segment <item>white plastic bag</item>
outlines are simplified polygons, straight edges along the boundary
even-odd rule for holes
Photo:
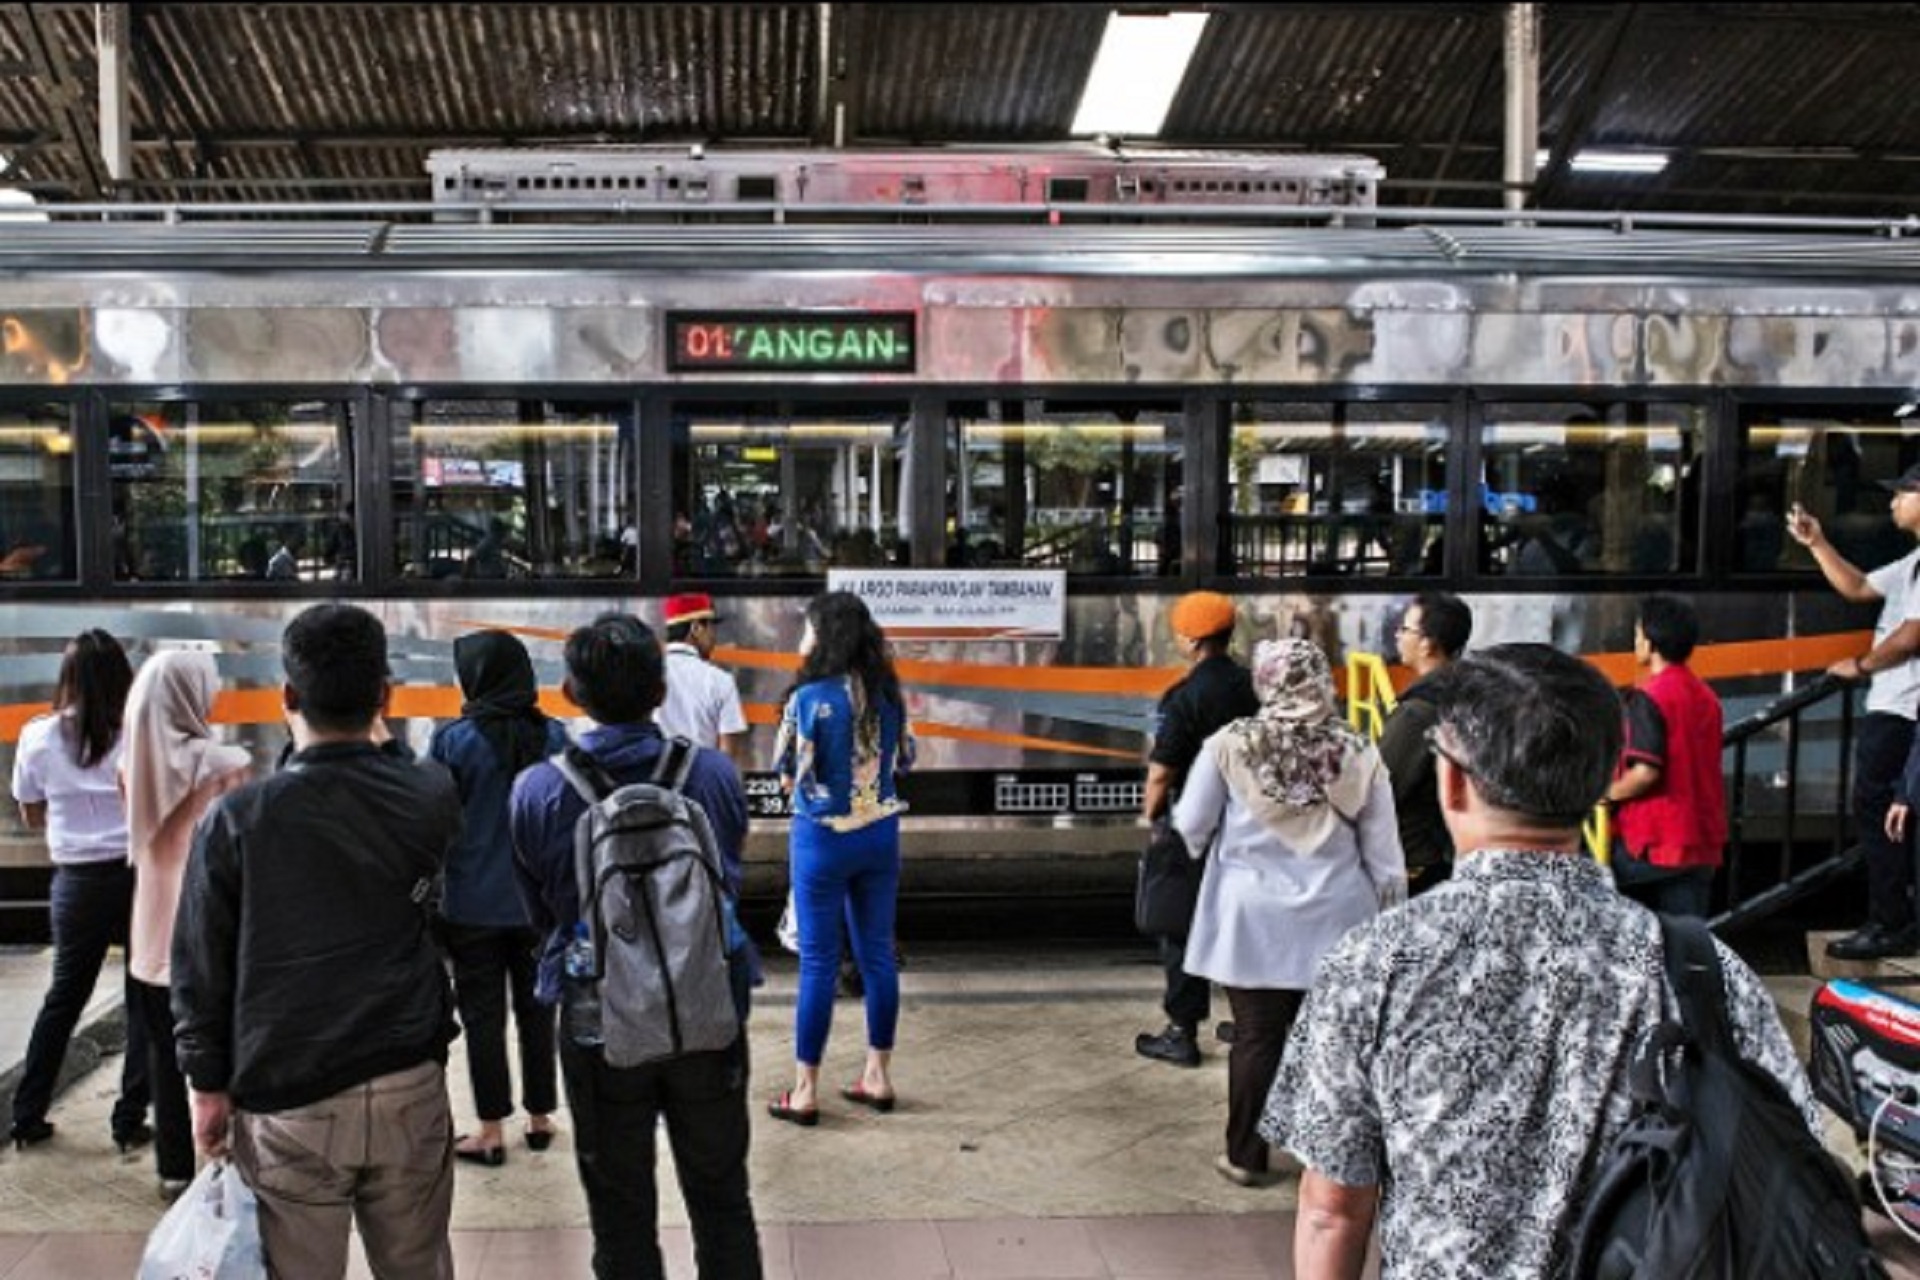
[[[209,1162],[151,1232],[136,1280],[265,1280],[266,1272],[257,1220],[257,1200],[240,1175],[225,1159]]]
[[[790,891],[783,911],[776,927],[776,933],[780,945],[789,952],[798,955],[800,949],[798,928],[793,895]]]

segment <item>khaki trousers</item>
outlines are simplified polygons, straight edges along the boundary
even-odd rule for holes
[[[453,1270],[448,1231],[453,1196],[452,1125],[443,1066],[430,1062],[357,1085],[315,1104],[273,1113],[234,1112],[233,1159],[259,1200],[259,1227],[271,1280],[340,1280],[347,1270],[350,1222],[357,1223],[372,1274],[380,1280],[452,1280]]]

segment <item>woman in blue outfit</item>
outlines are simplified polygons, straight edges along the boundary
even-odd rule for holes
[[[863,978],[868,1040],[864,1070],[857,1081],[840,1089],[842,1098],[881,1113],[896,1105],[890,1068],[898,1011],[898,979],[893,943],[900,864],[898,816],[906,807],[896,796],[895,779],[911,765],[913,748],[900,687],[884,637],[862,601],[850,592],[828,592],[808,604],[799,678],[784,707],[776,747],[776,767],[792,799],[791,872],[800,944],[800,986],[796,1017],[796,1073],[794,1085],[769,1104],[772,1117],[807,1126],[818,1122],[818,1075],[828,1036],[844,925],[851,923],[853,952]]]
[[[47,1141],[55,1132],[47,1113],[72,1034],[93,991],[109,944],[127,944],[135,878],[127,857],[127,821],[115,774],[121,757],[123,717],[133,672],[123,648],[109,633],[95,629],[80,634],[65,647],[51,711],[26,723],[19,737],[11,787],[25,825],[45,831],[54,869],[51,897],[53,952],[51,984],[34,1024],[20,1078],[13,1095],[10,1139],[22,1148]],[[149,1097],[145,1027],[130,1017],[119,1098],[111,1114],[112,1135],[123,1152],[153,1139],[146,1119]]]
[[[514,1112],[505,1031],[510,998],[519,1047],[522,1100],[528,1115],[526,1142],[535,1151],[547,1150],[554,1132],[551,1116],[557,1105],[554,1011],[536,1000],[534,990],[540,935],[530,924],[515,881],[507,802],[517,772],[565,748],[565,730],[538,710],[536,678],[527,650],[517,638],[503,631],[482,631],[458,638],[454,645],[455,667],[464,698],[460,717],[438,728],[428,753],[453,773],[463,802],[463,831],[447,862],[442,908],[459,1014],[466,1033],[469,1074],[480,1122],[476,1132],[456,1139],[456,1158],[495,1167],[506,1160],[502,1121]]]

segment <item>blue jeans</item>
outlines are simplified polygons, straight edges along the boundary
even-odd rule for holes
[[[853,832],[836,832],[808,819],[795,817],[791,837],[792,879],[800,945],[800,978],[796,1017],[796,1059],[814,1067],[822,1061],[831,1025],[834,996],[845,926],[850,923],[852,950],[863,979],[869,1048],[892,1050],[898,1015],[898,982],[894,938],[900,866],[898,818],[890,818]]]
[[[762,1267],[747,1168],[750,1129],[746,1101],[747,1044],[745,1031],[730,1049],[692,1054],[624,1070],[606,1065],[601,1050],[561,1041],[560,1062],[574,1124],[577,1166],[588,1206],[594,1244],[592,1271],[597,1280],[667,1280],[657,1233],[656,1129],[663,1115],[692,1234],[697,1274],[704,1280],[761,1280]]]
[[[45,1119],[71,1038],[93,992],[109,946],[127,942],[134,880],[133,869],[122,859],[57,865],[51,888],[51,920],[54,949],[51,982],[31,1034],[21,1076],[13,1096],[12,1119],[17,1126]],[[122,1066],[120,1093],[112,1112],[111,1127],[116,1137],[132,1133],[144,1122],[149,1102],[147,1033],[129,998],[126,1002],[127,1039]]]

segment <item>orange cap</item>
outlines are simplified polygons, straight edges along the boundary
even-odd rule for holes
[[[1190,639],[1201,639],[1232,631],[1236,621],[1235,605],[1229,598],[1217,592],[1201,591],[1186,594],[1174,605],[1169,615],[1170,626],[1177,635]]]

